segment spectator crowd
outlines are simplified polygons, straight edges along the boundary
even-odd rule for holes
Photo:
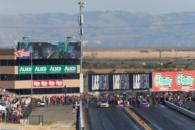
[[[20,123],[21,119],[24,119],[28,117],[32,110],[31,103],[31,98],[28,96],[20,97],[14,94],[10,93],[6,92],[8,93],[0,93],[1,98],[0,103],[0,121],[15,123]]]
[[[40,102],[45,103],[45,106],[54,105],[68,105],[75,104],[75,103],[80,101],[80,97],[78,96],[68,96],[62,95],[60,96],[49,96],[51,97],[45,96],[40,97],[42,98],[37,98],[37,102]]]

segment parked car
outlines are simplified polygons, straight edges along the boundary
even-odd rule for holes
[[[0,104],[0,111],[6,111],[6,106],[2,104]]]
[[[109,107],[109,104],[107,100],[103,100],[99,102],[97,102],[97,107],[105,108]]]
[[[45,107],[46,105],[46,103],[42,101],[38,101],[37,104],[37,106],[41,107]]]
[[[150,103],[146,100],[142,100],[140,103],[140,107],[144,107],[145,108],[150,107]]]
[[[119,100],[117,104],[117,106],[124,107],[128,107],[129,106],[129,102],[127,101]]]

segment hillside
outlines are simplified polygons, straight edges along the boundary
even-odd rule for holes
[[[167,14],[157,15],[153,15],[141,13],[134,13],[119,11],[108,11],[106,12],[85,12],[85,23],[84,27],[85,39],[88,41],[85,46],[87,48],[124,48],[128,47],[139,48],[195,48],[195,28],[194,30],[195,22],[195,12],[190,12]],[[34,14],[12,15],[0,15],[0,47],[14,47],[14,41],[16,41],[20,38],[25,35],[32,36],[30,40],[39,41],[54,41],[65,40],[66,36],[75,36],[78,40],[78,34],[77,15],[70,15],[62,13],[50,13],[46,14]]]

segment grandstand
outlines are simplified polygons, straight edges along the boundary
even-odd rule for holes
[[[79,94],[80,90],[79,85],[80,87],[80,75],[79,77],[80,69],[80,42],[68,42],[70,43],[62,42],[56,42],[52,43],[46,42],[32,42],[26,43],[22,42],[18,42],[16,49],[0,49],[0,88],[13,92],[19,95],[44,95],[69,94]]]

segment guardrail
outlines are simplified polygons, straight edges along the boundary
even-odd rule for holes
[[[76,112],[76,130],[80,130],[80,109],[77,109]]]
[[[170,102],[166,101],[165,102],[166,106],[167,106],[179,112],[192,119],[195,120],[195,113],[184,108],[178,106]]]
[[[84,119],[85,121],[84,116],[84,112],[83,101],[81,99],[80,104],[80,108],[79,106],[80,112],[80,130],[85,130],[85,124]]]

